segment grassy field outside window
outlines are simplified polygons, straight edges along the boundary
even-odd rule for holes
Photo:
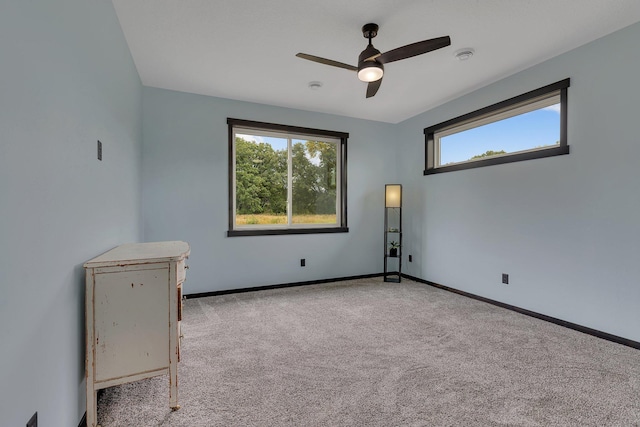
[[[265,214],[246,214],[244,215],[236,215],[236,224],[241,225],[268,225],[287,224],[287,215]],[[295,224],[336,224],[337,219],[335,214],[317,214],[313,215],[294,215],[291,221]]]

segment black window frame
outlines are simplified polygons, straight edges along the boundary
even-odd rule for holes
[[[425,166],[424,175],[429,175],[509,163],[569,154],[569,146],[567,140],[567,109],[568,99],[567,90],[570,85],[570,79],[568,78],[557,82],[466,114],[429,127],[424,129],[425,141]],[[559,146],[544,148],[538,150],[509,154],[445,166],[436,166],[436,144],[434,135],[440,131],[495,115],[518,107],[548,95],[559,91],[561,108],[560,113],[560,133]]]
[[[337,233],[349,232],[347,224],[347,141],[350,133],[327,130],[309,128],[241,119],[227,118],[228,130],[228,227],[227,237],[275,235],[314,234]],[[235,166],[234,161],[234,127],[251,128],[258,130],[273,131],[292,134],[334,138],[339,139],[340,187],[339,207],[340,225],[335,227],[303,227],[287,228],[281,227],[277,228],[243,229],[234,229],[235,214],[234,209],[234,197],[233,174]]]

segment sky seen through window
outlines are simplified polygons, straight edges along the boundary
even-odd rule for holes
[[[490,151],[511,153],[526,150],[547,146],[552,146],[558,143],[560,139],[560,103],[550,106],[471,129],[441,138],[440,155],[440,165],[468,161],[473,157]]]

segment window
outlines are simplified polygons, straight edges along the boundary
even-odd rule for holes
[[[346,148],[348,133],[288,126],[228,118],[227,122],[229,126],[229,236],[347,232],[346,197]]]
[[[560,155],[570,153],[566,135],[567,99],[567,90],[571,81],[567,79],[425,129],[425,175]]]

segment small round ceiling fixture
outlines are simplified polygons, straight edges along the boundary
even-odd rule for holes
[[[474,55],[475,51],[473,48],[465,48],[458,50],[454,53],[454,57],[460,61],[465,61],[469,59]]]
[[[323,83],[319,81],[312,81],[308,83],[308,87],[312,90],[319,90],[323,85]]]

